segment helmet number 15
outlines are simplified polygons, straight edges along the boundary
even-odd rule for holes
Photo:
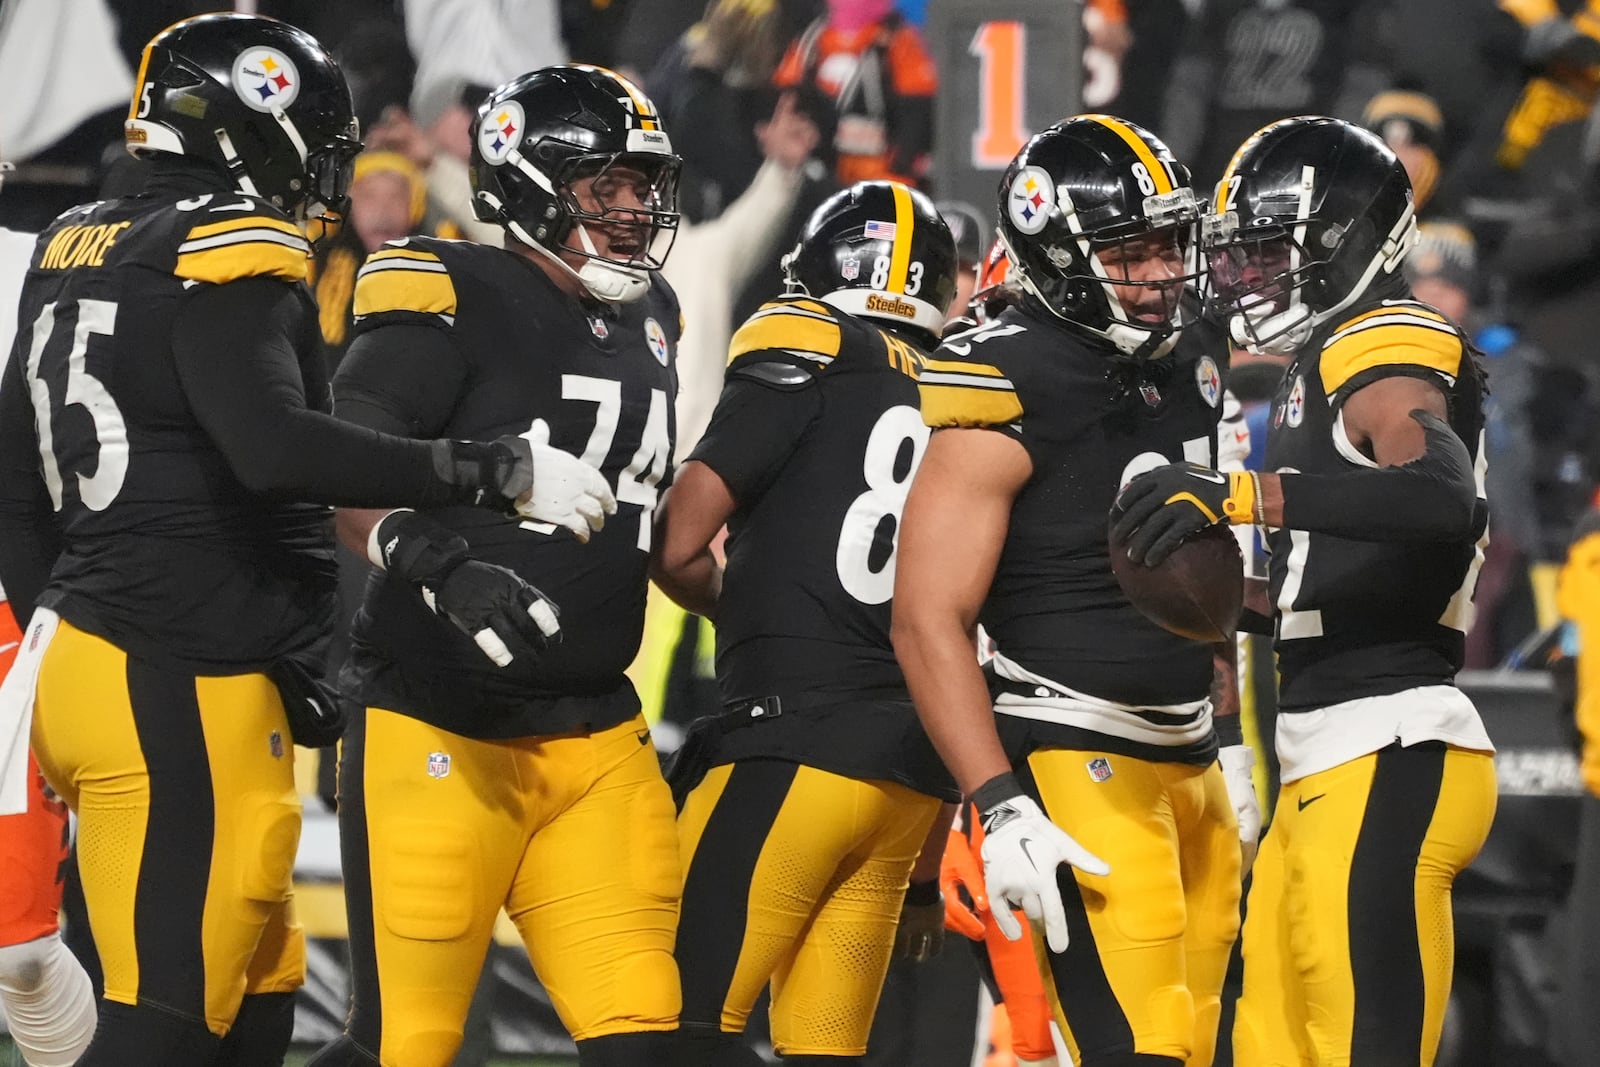
[[[836,569],[843,588],[858,602],[871,605],[887,603],[893,596],[899,523],[911,483],[931,435],[917,408],[901,404],[884,411],[874,426],[864,451],[863,473],[868,489],[852,501],[843,521],[836,554]]]

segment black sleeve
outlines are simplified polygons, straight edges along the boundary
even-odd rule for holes
[[[297,343],[306,310],[295,289],[272,278],[248,278],[221,285],[200,287],[188,295],[173,332],[173,350],[178,378],[195,416],[246,488],[264,495],[352,507],[432,506],[449,500],[452,488],[436,471],[432,442],[406,440],[347,423],[308,406]]]
[[[821,389],[814,381],[798,387],[781,387],[744,376],[732,376],[725,385],[709,425],[689,459],[703,462],[720,476],[742,505],[754,500],[766,490],[822,411]]]
[[[438,437],[446,425],[467,377],[467,361],[446,332],[431,326],[393,323],[360,334],[349,348],[333,382],[336,413],[340,419],[380,432],[418,438]]]
[[[40,454],[28,389],[22,378],[20,357],[9,362],[0,381],[0,579],[18,624],[25,627],[40,593],[46,584],[62,546],[51,499],[41,473]]]

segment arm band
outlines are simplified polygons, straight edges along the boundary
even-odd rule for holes
[[[1443,420],[1419,408],[1409,414],[1425,430],[1424,454],[1404,465],[1350,471],[1333,475],[1287,473],[1280,476],[1284,529],[1311,531],[1366,542],[1427,542],[1457,540],[1472,535],[1477,499],[1472,457],[1463,443]]]
[[[1213,726],[1217,735],[1219,746],[1224,748],[1243,745],[1242,726],[1239,715],[1233,714],[1224,716],[1218,716],[1213,719]]]

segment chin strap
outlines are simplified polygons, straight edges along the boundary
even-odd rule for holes
[[[649,277],[647,272],[611,263],[599,258],[588,258],[580,269],[575,270],[557,254],[533,239],[523,226],[514,220],[507,219],[505,226],[519,241],[557,266],[576,281],[595,298],[604,302],[620,304],[632,303],[642,298],[649,290]],[[581,223],[577,228],[584,244],[592,255],[595,249]]]

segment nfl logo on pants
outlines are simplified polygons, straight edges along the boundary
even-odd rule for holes
[[[450,772],[451,757],[447,753],[433,752],[428,755],[427,762],[427,773],[430,778],[441,779],[447,776]]]
[[[1104,782],[1112,776],[1113,772],[1109,761],[1103,757],[1096,757],[1086,764],[1089,775],[1094,782]]]

